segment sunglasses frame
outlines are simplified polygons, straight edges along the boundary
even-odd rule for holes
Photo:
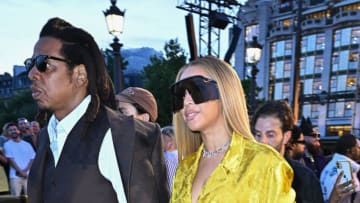
[[[198,104],[213,100],[217,100],[220,99],[220,93],[216,81],[210,78],[206,78],[206,77],[199,75],[195,75],[197,76],[192,76],[176,82],[170,86],[170,90],[172,97],[172,109],[173,113],[175,113],[181,110],[184,106],[183,106],[185,94],[186,89],[187,90],[191,96],[195,104]],[[197,94],[195,95],[194,89],[190,89],[182,87],[187,85],[187,83],[194,84],[198,91],[200,92],[200,90],[201,86],[196,86],[196,83],[201,85],[205,85],[205,87],[210,87],[205,90],[211,90],[211,94],[204,94],[208,96],[203,96],[203,93]],[[199,79],[202,83],[202,84],[195,82]],[[181,91],[176,91],[176,89],[181,89]],[[181,92],[181,94],[177,93]]]
[[[64,62],[68,64],[71,64],[71,61],[69,60],[57,57],[48,55],[38,55],[35,57],[26,59],[24,62],[25,68],[28,72],[36,65],[37,70],[42,73],[46,71],[47,69],[47,64],[49,63],[45,62],[49,59],[60,61]]]
[[[292,142],[294,143],[292,144],[301,144],[305,145],[306,144],[305,140],[297,140]]]

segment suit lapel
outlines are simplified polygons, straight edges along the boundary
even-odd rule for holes
[[[42,129],[39,135],[39,137],[38,146],[35,158],[30,171],[29,178],[29,184],[32,187],[28,187],[29,193],[29,203],[36,203],[43,202],[43,180],[44,170],[48,154],[50,149],[49,146],[50,145],[49,138],[47,130],[47,126],[43,128]]]
[[[134,126],[134,122],[132,117],[126,117],[121,114],[110,109],[106,107],[107,111],[107,115],[111,130],[114,145],[118,163],[125,191],[127,198],[129,198],[130,190],[130,180],[132,163],[133,159],[134,141],[135,135]]]

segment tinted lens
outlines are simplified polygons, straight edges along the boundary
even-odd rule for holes
[[[198,104],[206,102],[212,100],[216,100],[220,98],[218,89],[216,81],[213,80],[202,76],[193,76],[177,82],[171,86],[172,100],[173,108],[173,112],[176,112],[182,109],[183,107],[185,93],[186,89],[190,94],[195,104]]]
[[[31,58],[29,58],[25,60],[24,63],[26,71],[30,71],[30,70],[34,65],[34,60]]]
[[[316,138],[320,138],[320,134],[316,133],[312,133],[312,137]]]
[[[35,64],[37,68],[40,72],[45,72],[47,67],[46,59],[47,61],[48,57],[45,55],[38,55],[35,59]]]
[[[34,58],[30,58],[26,59],[24,63],[25,65],[26,70],[29,71],[36,65],[37,69],[41,72],[45,72],[47,65],[46,61],[48,57],[49,56],[43,55],[39,55]]]

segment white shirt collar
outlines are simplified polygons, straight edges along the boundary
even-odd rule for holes
[[[91,100],[91,96],[89,95],[83,99],[83,100],[76,108],[60,121],[57,120],[53,114],[50,120],[50,124],[52,120],[59,122],[57,124],[57,125],[64,129],[67,135],[68,134],[69,134],[72,129],[75,125],[85,113],[89,104]]]
[[[48,130],[50,145],[50,147],[52,151],[55,163],[55,167],[56,166],[63,148],[65,142],[68,136],[72,129],[80,119],[85,113],[91,100],[91,95],[87,95],[83,100],[76,108],[60,121],[57,120],[53,114],[51,117],[47,128]]]

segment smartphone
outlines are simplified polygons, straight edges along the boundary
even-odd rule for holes
[[[343,171],[343,176],[341,177],[340,184],[342,184],[348,181],[352,180],[352,174],[351,165],[349,161],[345,161],[345,160],[343,161],[338,161],[336,162],[337,174],[340,174],[341,171]]]

